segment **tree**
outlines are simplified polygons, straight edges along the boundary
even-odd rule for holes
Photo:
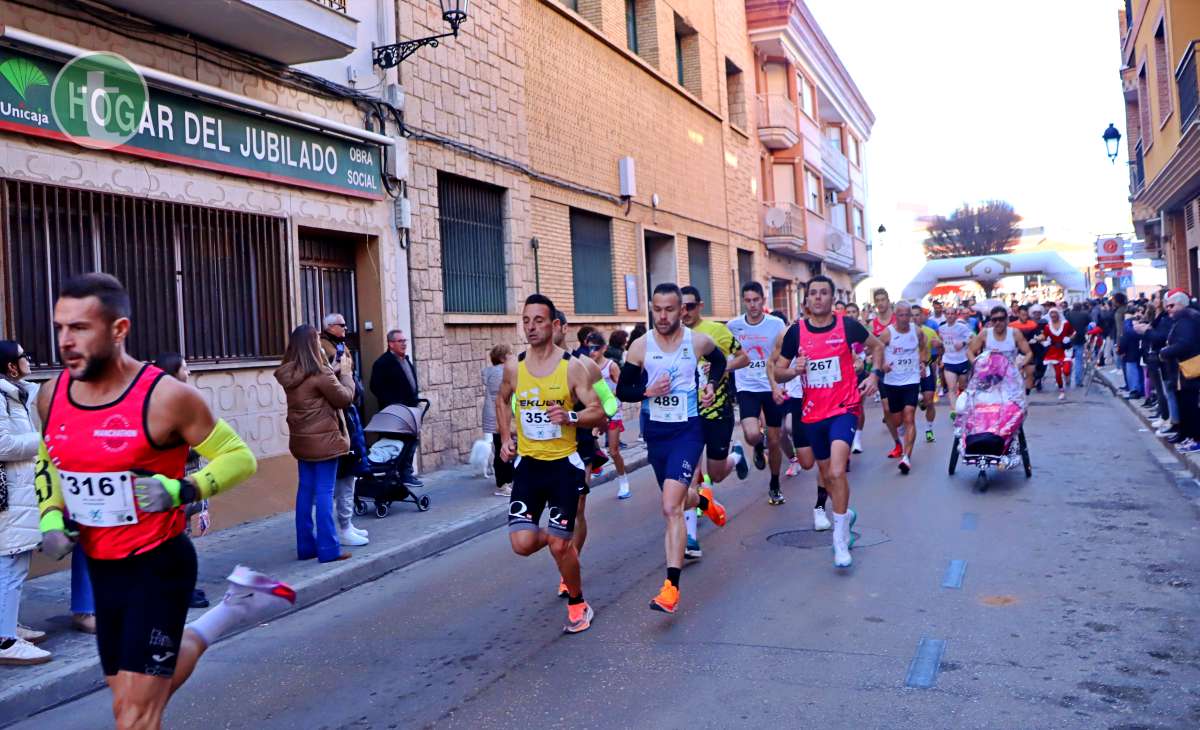
[[[1020,238],[1020,218],[1008,202],[992,199],[975,206],[965,204],[948,216],[936,216],[926,225],[929,236],[924,243],[926,258],[930,260],[966,256],[980,256],[1009,253]]]

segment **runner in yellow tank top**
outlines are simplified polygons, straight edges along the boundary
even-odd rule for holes
[[[572,540],[580,495],[585,489],[585,466],[576,449],[575,428],[592,428],[603,423],[606,417],[585,365],[554,344],[562,325],[554,318],[555,306],[545,295],[535,294],[526,299],[521,322],[530,347],[519,359],[506,363],[496,408],[504,461],[516,457],[508,521],[511,547],[517,555],[529,556],[549,546],[568,592],[568,620],[563,631],[576,634],[589,628],[594,613],[583,597],[578,550]],[[545,530],[539,524],[543,510],[549,513]],[[513,448],[513,428],[517,428],[517,444]],[[515,394],[515,410],[508,407]]]

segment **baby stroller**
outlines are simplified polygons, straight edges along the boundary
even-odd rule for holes
[[[1031,463],[1023,427],[1027,409],[1024,378],[1013,356],[986,350],[976,359],[970,379],[956,406],[955,436],[948,471],[953,476],[960,458],[965,465],[979,468],[977,483],[981,491],[988,489],[988,468],[1003,470],[1015,467],[1019,461],[1023,466],[1026,478],[1032,475]]]
[[[410,407],[398,404],[386,407],[374,416],[366,426],[363,432],[379,434],[383,437],[372,447],[364,469],[355,481],[354,510],[358,516],[366,514],[368,507],[364,500],[370,499],[374,505],[376,517],[381,518],[388,516],[392,502],[407,501],[414,503],[420,511],[428,511],[431,498],[413,492],[406,483],[412,473],[412,465],[419,442],[421,422],[430,405],[429,400],[421,399],[422,407]]]

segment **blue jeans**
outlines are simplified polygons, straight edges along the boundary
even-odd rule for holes
[[[1073,362],[1074,360],[1073,373],[1074,385],[1078,387],[1083,385],[1084,358],[1084,346],[1080,344],[1073,347]]]
[[[0,556],[0,640],[15,638],[22,587],[30,567],[32,551],[26,551],[10,556]]]
[[[316,557],[321,562],[334,561],[341,553],[334,517],[333,496],[336,478],[337,462],[335,458],[322,461],[298,461],[299,481],[295,513],[298,558],[304,560]],[[312,517],[314,506],[316,511],[315,538]]]
[[[85,614],[95,614],[95,607],[92,587],[85,554],[81,546],[77,543],[73,549],[71,563],[71,588],[70,607],[72,613]]]
[[[1141,367],[1137,361],[1129,360],[1124,360],[1124,375],[1126,386],[1126,390],[1137,396],[1141,396],[1144,392],[1144,386]]]

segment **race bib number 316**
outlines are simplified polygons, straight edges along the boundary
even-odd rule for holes
[[[129,472],[107,472],[101,473],[60,471],[61,485],[66,505],[72,519],[81,525],[92,527],[114,527],[134,524],[138,522],[132,488],[133,478]]]

